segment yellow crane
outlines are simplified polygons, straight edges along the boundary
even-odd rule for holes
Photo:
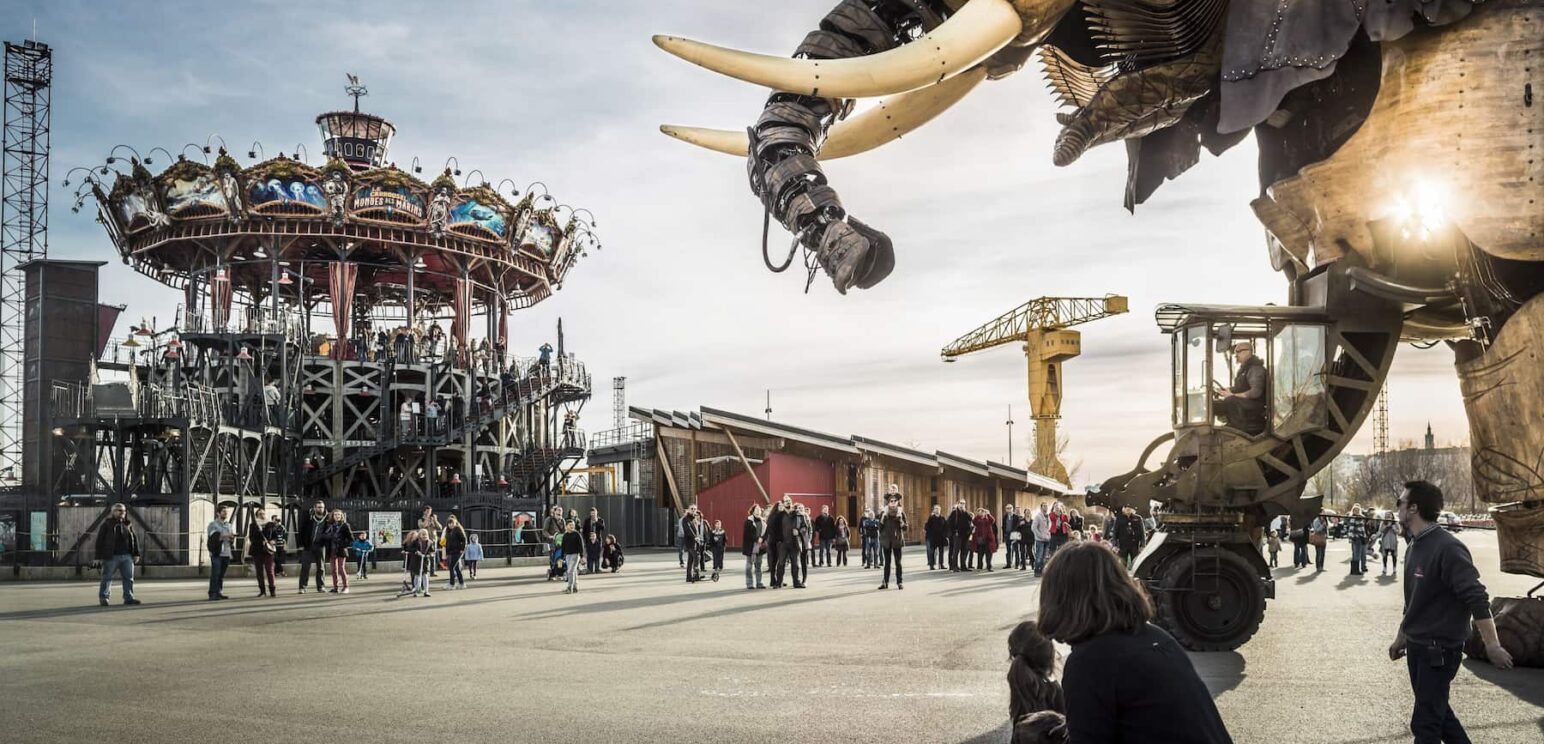
[[[1031,300],[955,340],[940,351],[943,362],[954,362],[961,356],[1016,341],[1022,342],[1028,365],[1028,395],[1035,427],[1035,457],[1028,470],[1068,484],[1068,473],[1056,453],[1057,428],[1063,391],[1062,363],[1081,354],[1081,333],[1068,327],[1128,312],[1128,298],[1119,294],[1098,298],[1043,297]]]

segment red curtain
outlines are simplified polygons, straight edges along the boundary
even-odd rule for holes
[[[351,263],[339,261],[331,263],[329,269],[329,287],[337,336],[337,342],[333,345],[332,357],[336,359],[349,359],[348,328],[357,273],[357,266]]]
[[[230,279],[217,272],[210,281],[211,320],[215,330],[223,330],[229,321],[232,298],[232,287]]]

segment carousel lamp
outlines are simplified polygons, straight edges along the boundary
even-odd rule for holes
[[[315,393],[313,386],[308,383],[303,389],[303,394],[307,395],[311,395]]]
[[[283,286],[288,286],[294,283],[290,278],[288,272],[282,272],[277,282],[278,285]]]
[[[179,348],[184,346],[178,337],[173,337],[168,344],[171,347],[175,348]]]
[[[369,387],[363,387],[360,394],[365,397],[369,397],[373,395]]]
[[[142,324],[132,329],[135,334],[142,336],[154,336],[153,332],[146,323],[142,320]]]
[[[497,481],[497,486],[503,487],[508,485],[508,481],[501,475]]]
[[[242,346],[236,357],[238,360],[249,361],[253,358],[246,346]]]
[[[175,360],[179,358],[179,353],[176,348],[170,348],[165,354],[165,359]]]
[[[462,482],[460,478],[459,473],[453,473],[450,482],[453,485],[460,485]]]
[[[132,348],[138,348],[140,345],[131,334],[121,345],[125,347]]]
[[[219,280],[224,280],[228,278],[228,275],[225,267],[221,266],[217,270],[214,276],[214,279]]]
[[[316,466],[311,457],[306,457],[304,464],[304,468],[307,470],[314,470]]]

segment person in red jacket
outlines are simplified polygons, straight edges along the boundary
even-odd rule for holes
[[[1071,529],[1069,516],[1065,507],[1060,501],[1052,503],[1051,511],[1048,516],[1051,539],[1047,551],[1047,560],[1058,549],[1067,543],[1070,537]]]
[[[979,572],[983,567],[988,571],[993,571],[992,559],[997,547],[997,529],[996,520],[988,510],[980,507],[972,521],[973,528],[971,541],[977,556],[976,568]]]

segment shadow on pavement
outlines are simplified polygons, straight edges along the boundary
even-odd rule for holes
[[[1496,668],[1487,661],[1471,658],[1467,658],[1462,665],[1480,679],[1512,694],[1518,699],[1537,707],[1544,707],[1544,675],[1537,670],[1522,668],[1514,668],[1510,670],[1501,670]],[[1540,719],[1541,730],[1544,730],[1544,718]]]
[[[161,608],[208,604],[208,599],[189,600],[161,603],[147,602],[133,609],[116,601],[107,607],[102,607],[94,602],[88,605],[53,608],[47,608],[0,613],[0,622],[13,621],[46,620],[106,613],[129,612],[146,612]]]
[[[1367,579],[1365,574],[1348,574],[1337,584],[1336,589],[1342,591],[1351,587],[1366,584]]]
[[[1245,678],[1246,659],[1235,650],[1225,652],[1189,652],[1188,654],[1197,672],[1214,698],[1239,686]]]
[[[776,607],[788,607],[856,596],[863,593],[862,591],[837,594],[815,595],[780,602],[775,605],[746,605],[725,609],[713,610],[688,616],[668,618],[653,622],[622,628],[623,633],[662,627],[668,627],[697,620],[717,618]],[[566,612],[547,613],[552,616],[562,616]]]

